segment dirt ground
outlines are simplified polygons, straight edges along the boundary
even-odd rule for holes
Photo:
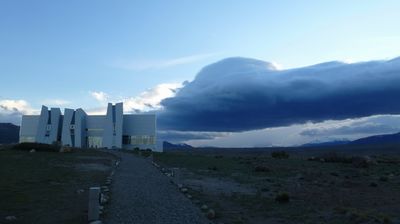
[[[184,152],[166,153],[155,155],[156,162],[167,168],[175,168],[179,173],[182,184],[189,189],[188,193],[199,207],[206,205],[216,211],[215,223],[347,223],[400,223],[400,148],[394,148],[390,154],[384,154],[378,150],[372,151],[368,148],[368,156],[361,150],[351,154],[326,151],[304,152],[295,151],[289,153],[289,158],[272,158],[270,152],[253,154],[245,153],[214,153]]]

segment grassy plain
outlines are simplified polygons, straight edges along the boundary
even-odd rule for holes
[[[400,147],[396,145],[384,146],[361,146],[317,148],[284,148],[251,150],[247,149],[212,149],[192,150],[184,152],[170,152],[154,155],[155,161],[167,168],[179,168],[181,175],[182,183],[188,188],[194,202],[200,206],[204,204],[216,211],[215,223],[350,223],[400,223]],[[273,158],[270,153],[276,150],[283,150],[289,153],[289,158]],[[281,200],[282,196],[289,195],[289,201]],[[359,159],[367,159],[368,163],[358,163]],[[330,157],[336,157],[332,161],[328,163]]]
[[[112,154],[91,150],[80,150],[69,153],[49,152],[39,151],[31,153],[27,151],[4,149],[0,151],[0,223],[9,223],[4,217],[11,216],[17,217],[11,223],[87,223],[88,188],[92,186],[99,186],[103,184],[109,174],[115,158]]]

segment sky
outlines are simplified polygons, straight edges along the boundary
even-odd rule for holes
[[[244,146],[293,145],[307,142],[346,138],[352,139],[369,135],[399,131],[396,125],[398,109],[388,97],[397,94],[396,87],[399,75],[396,65],[387,62],[400,55],[400,2],[392,0],[372,1],[255,1],[39,1],[15,1],[0,1],[0,122],[11,122],[19,124],[21,114],[36,114],[42,105],[65,108],[83,108],[90,114],[102,114],[107,102],[124,102],[125,113],[154,112],[159,114],[160,136],[172,141],[183,141],[195,145]],[[288,107],[301,108],[307,97],[316,95],[322,99],[339,100],[352,104],[359,99],[376,99],[372,103],[383,110],[375,110],[365,107],[360,111],[349,106],[343,111],[334,111],[330,114],[315,101],[312,108],[321,110],[317,113],[304,112],[302,117],[295,113],[284,113]],[[314,72],[312,65],[330,61],[340,61],[335,74],[326,66],[320,71],[324,78],[301,80],[296,80]],[[344,91],[338,87],[344,82],[349,84],[346,89],[358,88],[359,92],[351,98],[340,98],[335,92]],[[278,107],[265,107],[270,98],[291,99]],[[195,111],[188,110],[204,101],[218,104]],[[336,97],[323,98],[330,94],[319,90],[321,82],[332,89],[332,94]],[[282,95],[282,90],[292,96],[307,95],[297,101]],[[268,78],[270,74],[286,75],[290,77],[277,79]],[[191,117],[180,121],[181,112],[190,113]],[[253,111],[273,111],[264,116]],[[235,88],[242,83],[247,90]],[[283,122],[271,122],[271,116]],[[213,65],[214,69],[207,73],[206,68]],[[224,64],[226,58],[233,58],[230,63]],[[367,83],[353,87],[352,83]],[[228,109],[238,113],[223,113]],[[268,72],[268,65],[276,72]],[[221,78],[226,74],[233,74],[225,79]],[[249,76],[238,75],[238,71]],[[255,65],[263,68],[254,70]],[[266,78],[258,76],[265,73]]]

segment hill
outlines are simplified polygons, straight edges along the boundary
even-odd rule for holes
[[[9,123],[0,123],[0,144],[2,144],[17,143],[19,140],[19,133],[20,127],[16,125]]]
[[[194,148],[190,145],[186,144],[175,144],[165,141],[163,143],[163,147],[164,151],[181,150],[187,150],[192,149]]]
[[[351,142],[348,144],[357,145],[366,145],[385,144],[396,144],[400,143],[400,132],[398,133],[392,134],[378,135],[362,138]]]

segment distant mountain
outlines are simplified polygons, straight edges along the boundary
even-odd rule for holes
[[[192,145],[184,144],[175,144],[165,141],[163,143],[163,150],[167,151],[170,150],[187,150],[195,148],[191,146]]]
[[[302,147],[320,147],[329,146],[350,145],[367,145],[388,144],[400,144],[400,132],[398,133],[392,134],[378,135],[361,138],[353,141],[345,140],[340,140],[325,142],[315,142],[307,143],[300,146]]]
[[[369,145],[378,144],[400,144],[400,132],[398,133],[392,134],[378,135],[362,138],[353,141],[348,144],[357,145],[366,145],[371,144]]]
[[[312,142],[301,145],[301,147],[315,147],[332,146],[345,145],[351,142],[350,140],[333,140],[335,141],[321,142]]]
[[[0,123],[0,144],[2,144],[17,143],[19,140],[19,133],[20,127],[16,125],[9,123]]]

